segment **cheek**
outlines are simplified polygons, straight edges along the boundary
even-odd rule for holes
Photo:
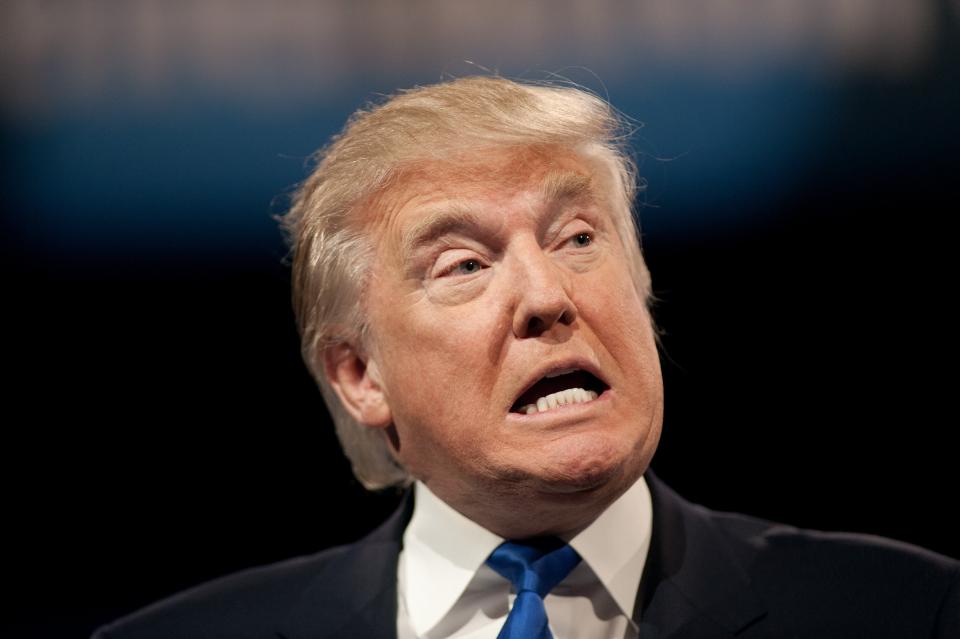
[[[424,296],[414,304],[397,310],[397,320],[393,326],[391,343],[394,349],[389,355],[392,362],[403,362],[396,374],[412,382],[429,378],[433,383],[430,393],[445,392],[462,403],[490,388],[497,378],[506,336],[510,333],[510,323],[492,295],[486,295],[471,303],[453,307],[444,307],[433,304]]]
[[[613,335],[618,333],[624,336],[626,341],[633,341],[639,335],[649,332],[650,318],[642,299],[634,287],[632,281],[627,274],[617,269],[604,269],[579,288],[583,293],[574,300],[582,314],[592,320],[594,325],[598,331],[608,327],[615,326],[617,330],[606,331]]]
[[[427,302],[397,312],[401,320],[386,326],[389,339],[381,339],[379,352],[383,363],[386,394],[399,432],[424,444],[430,439],[436,445],[451,446],[459,442],[468,443],[472,436],[455,433],[470,423],[476,424],[484,419],[497,377],[496,340],[492,338],[497,323],[480,309],[446,309],[439,314]]]
[[[595,334],[602,347],[617,363],[620,369],[631,376],[659,378],[659,362],[651,317],[641,297],[634,287],[632,280],[625,273],[606,277],[602,282],[594,282],[587,295],[576,301],[581,315]],[[620,286],[612,286],[612,282],[620,282]]]

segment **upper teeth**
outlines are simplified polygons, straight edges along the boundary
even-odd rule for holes
[[[553,393],[538,399],[535,404],[528,404],[521,407],[519,412],[526,414],[530,414],[538,412],[543,412],[563,405],[588,402],[597,398],[598,394],[591,390],[585,390],[581,388],[573,388]]]

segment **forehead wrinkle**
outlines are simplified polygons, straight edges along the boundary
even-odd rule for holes
[[[402,254],[409,257],[420,248],[433,242],[446,235],[479,229],[482,225],[480,217],[473,209],[461,203],[455,202],[448,202],[433,212],[427,213],[425,217],[417,222],[410,230],[402,234],[401,243]]]

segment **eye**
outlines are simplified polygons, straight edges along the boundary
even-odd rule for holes
[[[462,260],[447,268],[441,273],[441,276],[447,276],[470,275],[478,272],[484,268],[480,260],[473,258]]]
[[[591,234],[586,232],[582,232],[572,237],[570,241],[575,247],[582,248],[588,246],[593,242],[593,238]]]
[[[454,268],[454,272],[460,274],[470,274],[478,271],[482,268],[480,262],[475,259],[468,259],[457,264]]]

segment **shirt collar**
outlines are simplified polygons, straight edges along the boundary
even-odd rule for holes
[[[648,487],[642,475],[627,491],[604,511],[597,519],[568,542],[589,566],[627,618],[631,620],[638,589],[649,549],[652,532],[652,500]]]
[[[403,537],[403,552],[404,588],[408,615],[417,635],[422,635],[437,624],[455,604],[477,571],[503,539],[467,518],[434,495],[424,484],[418,481],[415,485],[414,513]]]
[[[480,567],[504,539],[469,519],[438,498],[422,482],[415,482],[414,512],[403,538],[403,575],[406,604],[410,622],[418,635],[424,634],[436,625],[454,606]],[[642,475],[634,485],[604,511],[597,519],[568,541],[591,569],[626,616],[630,620],[649,546],[652,530],[652,501],[645,481]]]

